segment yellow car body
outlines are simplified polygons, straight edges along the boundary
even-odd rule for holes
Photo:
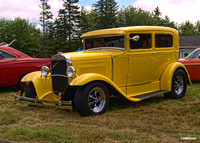
[[[178,62],[179,48],[179,34],[177,30],[171,28],[154,26],[135,26],[133,27],[127,27],[99,30],[85,33],[81,36],[85,49],[84,51],[65,53],[59,53],[52,57],[55,59],[61,56],[66,58],[67,66],[72,66],[76,70],[72,72],[72,76],[66,78],[67,74],[65,76],[65,81],[61,75],[53,75],[50,73],[46,76],[42,76],[40,71],[31,73],[25,76],[22,80],[22,82],[32,82],[34,86],[37,95],[37,99],[41,99],[59,101],[64,99],[74,102],[74,95],[77,92],[73,90],[71,98],[66,98],[63,96],[68,96],[68,89],[74,87],[75,90],[80,87],[83,87],[91,83],[100,82],[108,89],[109,94],[119,93],[126,98],[131,101],[137,102],[156,94],[172,92],[173,82],[172,82],[175,71],[182,70],[186,76],[187,82],[191,83],[187,70],[182,64]],[[118,36],[117,38],[106,43],[108,47],[95,46],[99,44],[105,45],[106,38],[102,39],[101,44],[96,38],[106,37],[114,37]],[[149,44],[148,48],[141,48],[139,42],[143,39]],[[61,64],[51,61],[51,72]],[[54,92],[54,86],[58,89],[64,85],[59,93],[59,91]],[[120,43],[121,47],[109,47],[110,45],[116,45]],[[56,80],[52,81],[52,78],[56,77],[58,76]],[[95,113],[99,114],[101,112],[90,112],[95,114]],[[58,84],[53,85],[53,82],[58,82]],[[166,46],[167,41],[170,46]],[[164,47],[158,45],[164,44]],[[60,93],[62,97],[57,96]],[[66,64],[64,60],[62,64]],[[171,38],[171,45],[169,44]],[[94,47],[90,48],[92,44]],[[60,70],[64,70],[61,67]],[[146,37],[150,38],[145,39]]]

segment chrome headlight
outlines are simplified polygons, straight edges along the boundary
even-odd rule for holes
[[[72,66],[68,66],[67,71],[68,78],[69,76],[70,78],[74,76],[72,75],[74,75],[76,71],[74,67]]]
[[[49,69],[47,66],[42,66],[41,71],[41,76],[46,77],[48,75],[50,70]]]

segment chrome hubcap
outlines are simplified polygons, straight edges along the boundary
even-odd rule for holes
[[[181,94],[183,90],[184,84],[182,77],[179,75],[178,75],[175,80],[175,81],[174,85],[176,94]]]
[[[106,97],[104,92],[101,88],[97,87],[94,87],[90,92],[88,98],[88,103],[89,107],[94,113],[98,113],[98,112],[102,111],[105,106],[106,102]]]

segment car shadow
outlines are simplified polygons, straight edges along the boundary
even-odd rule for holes
[[[130,101],[124,97],[121,96],[113,97],[110,98],[109,106],[109,110],[113,110],[124,109],[132,107],[133,108],[137,108],[145,106],[148,106],[155,103],[165,102],[167,100],[164,97],[164,95],[160,95],[156,96],[143,100],[139,102],[134,102]],[[168,100],[170,100],[169,98]]]
[[[14,92],[17,92],[17,87],[15,86],[11,86],[13,87],[4,87],[0,88],[0,93]]]

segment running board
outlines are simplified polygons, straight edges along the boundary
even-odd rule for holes
[[[159,90],[161,91],[157,91],[144,94],[133,96],[130,98],[138,98],[142,100],[145,99],[155,96],[161,94],[169,92],[170,91],[163,90]]]

